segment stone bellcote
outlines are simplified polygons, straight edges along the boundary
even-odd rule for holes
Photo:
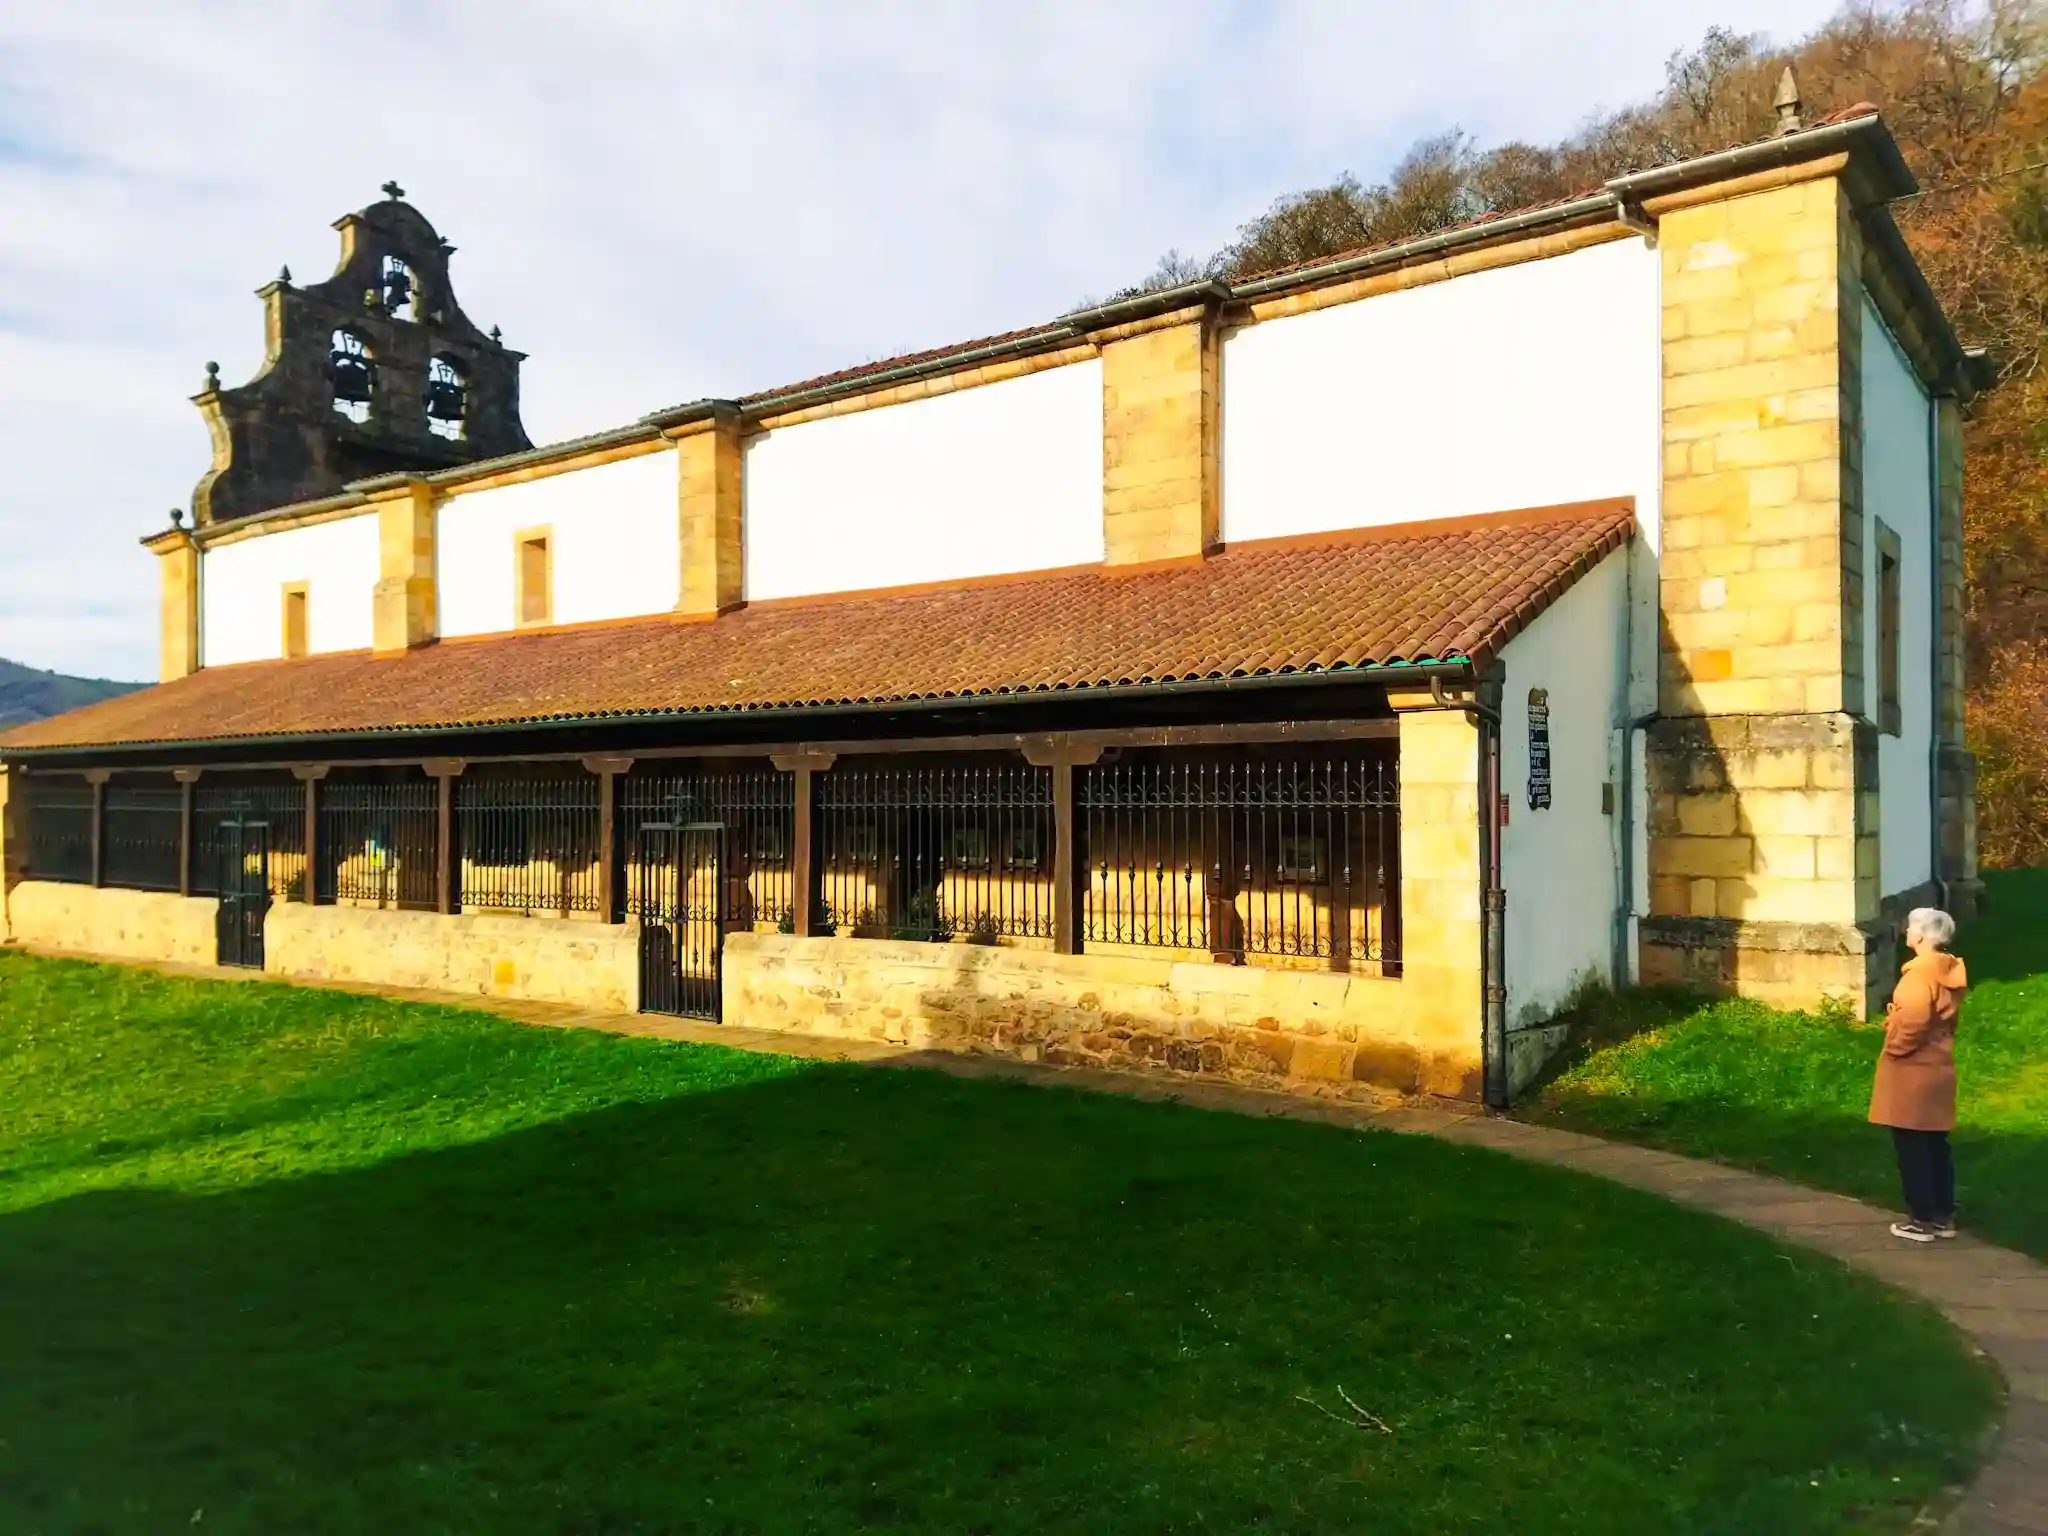
[[[385,200],[337,220],[342,255],[332,276],[311,286],[294,286],[288,270],[257,292],[265,305],[266,349],[263,366],[247,384],[223,388],[214,364],[196,401],[210,430],[214,462],[193,493],[193,521],[200,527],[339,492],[351,482],[390,473],[428,471],[530,448],[521,423],[518,394],[520,354],[478,329],[460,309],[449,279],[450,246],[391,182]]]

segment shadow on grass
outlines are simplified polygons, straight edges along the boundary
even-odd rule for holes
[[[1966,1462],[1992,1388],[1936,1320],[1829,1266],[1632,1192],[1456,1146],[996,1083],[823,1067],[726,1092],[605,1110],[457,1148],[203,1197],[137,1189],[81,1195],[0,1218],[0,1527],[25,1530],[925,1531],[1236,1530],[1431,1532],[1510,1518],[1527,1532],[1890,1530]],[[1394,1431],[1359,1427],[1338,1388]]]
[[[2048,976],[2048,869],[1995,871],[1986,876],[1985,908],[1977,920],[1960,925],[1956,947],[1968,963],[1973,985]]]
[[[1587,995],[1576,1004],[1571,1043],[1516,1109],[1529,1118],[1762,1170],[1896,1208],[1900,1200],[1889,1134],[1866,1121],[1871,1085],[1883,1039],[1882,1028],[1856,1023],[1848,1015],[1787,1013],[1747,1000],[1712,1000],[1680,990]],[[1972,971],[1956,1045],[1959,1126],[1954,1136],[1962,1220],[1990,1240],[2048,1259],[2048,1047],[2048,871],[2015,871],[1991,876],[1989,914],[1963,927],[1957,943]]]

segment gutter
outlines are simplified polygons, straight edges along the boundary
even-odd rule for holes
[[[1940,458],[1940,415],[1942,394],[1930,393],[1928,402],[1929,504],[1931,539],[1930,624],[1931,649],[1928,766],[1930,878],[1934,888],[1936,905],[1946,912],[1950,899],[1949,883],[1943,872],[1942,789],[1942,719],[1944,698],[1942,609],[1943,585],[1942,473]]]
[[[980,695],[969,694],[824,705],[791,705],[595,714],[473,724],[374,727],[351,731],[9,748],[0,742],[0,762],[32,763],[45,759],[190,753],[237,746],[305,748],[392,738],[479,737],[567,730],[791,718],[855,718],[884,713],[931,713],[949,709],[976,709],[1058,701],[1176,697],[1265,689],[1305,690],[1344,684],[1429,679],[1435,697],[1444,678],[1469,679],[1475,674],[1473,661],[1461,657],[1430,661],[1343,667],[1305,672],[1032,690]],[[1484,708],[1447,699],[1444,707]]]
[[[1614,216],[1615,199],[1604,191],[1561,203],[1450,230],[1393,245],[1239,283],[1225,285],[1232,300],[1246,300],[1374,270],[1405,265],[1426,256],[1543,227]]]
[[[1906,196],[1920,189],[1879,114],[1873,112],[1693,159],[1610,178],[1604,185],[1608,193],[1634,203],[1689,187],[1802,162],[1835,149],[1849,150],[1863,144],[1877,157],[1884,184],[1880,189],[1887,199]]]

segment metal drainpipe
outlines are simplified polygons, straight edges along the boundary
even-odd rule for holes
[[[1511,1103],[1511,1077],[1507,1059],[1504,915],[1507,897],[1501,879],[1500,797],[1500,709],[1481,700],[1481,683],[1475,676],[1469,696],[1454,699],[1446,692],[1441,677],[1431,677],[1431,696],[1440,707],[1459,709],[1476,726],[1480,788],[1479,827],[1483,922],[1481,963],[1483,1096],[1488,1109],[1505,1110]]]
[[[1936,905],[1947,911],[1950,899],[1949,884],[1943,873],[1941,754],[1941,725],[1944,700],[1942,615],[1943,567],[1942,491],[1940,453],[1940,412],[1943,393],[1930,393],[1928,409],[1929,493],[1930,528],[1932,533],[1930,631],[1932,653],[1928,758],[1930,810],[1930,873]]]

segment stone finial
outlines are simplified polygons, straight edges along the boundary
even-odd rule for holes
[[[282,265],[279,272],[278,281],[288,284],[291,282],[291,273],[288,265]]]
[[[502,345],[502,334],[500,328],[494,324],[489,334],[493,343]]]
[[[205,372],[206,376],[204,389],[210,392],[220,389],[219,376],[220,365],[214,361],[208,361],[205,365]]]
[[[1793,69],[1788,65],[1782,73],[1773,101],[1778,118],[1776,134],[1782,136],[1800,131],[1804,127],[1801,115],[1802,101]]]
[[[185,514],[183,509],[175,507],[170,510],[170,519],[173,528],[182,528]]]
[[[401,199],[404,195],[404,189],[394,180],[387,180],[380,188],[387,198],[395,201]]]

